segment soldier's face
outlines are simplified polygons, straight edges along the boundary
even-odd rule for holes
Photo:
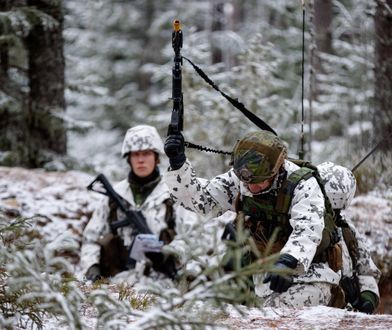
[[[247,184],[247,186],[249,190],[252,194],[256,194],[261,192],[267,189],[272,185],[274,178],[275,177],[268,179],[263,181],[259,183],[251,183]]]
[[[155,168],[156,164],[156,160],[155,153],[151,150],[145,150],[141,151],[131,152],[128,157],[134,174],[139,177],[146,177],[150,175],[153,171]]]

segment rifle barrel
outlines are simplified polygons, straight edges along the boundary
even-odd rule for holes
[[[182,82],[182,58],[181,54],[182,42],[182,36],[181,25],[180,20],[176,19],[173,23],[172,42],[172,46],[175,54],[174,59],[174,64],[172,70],[172,95],[173,105],[171,119],[168,129],[168,135],[172,134],[176,134],[180,133],[183,129],[183,105]]]

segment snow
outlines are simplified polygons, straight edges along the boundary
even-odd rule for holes
[[[242,316],[231,310],[230,317],[224,324],[230,323],[234,326],[238,326],[238,329],[302,329],[336,329],[340,328],[349,329],[359,329],[363,328],[370,329],[386,329],[390,327],[392,319],[390,315],[375,315],[371,316],[361,313],[352,312],[324,306],[319,306],[315,307],[307,307],[300,309],[280,309],[266,308],[262,310],[256,309],[251,309]]]
[[[0,167],[0,216],[11,219],[18,215],[30,217],[38,215],[36,225],[53,247],[57,244],[65,244],[67,237],[73,237],[67,244],[81,243],[81,233],[91,215],[95,203],[99,197],[85,188],[94,177],[86,173],[73,171],[69,172],[48,172],[40,169],[30,170],[19,168]],[[210,324],[214,323],[219,329],[333,329],[339,328],[350,329],[392,329],[392,315],[388,314],[367,315],[360,313],[321,306],[298,309],[282,308],[252,308],[228,305],[223,312],[215,307],[206,305],[201,301],[191,308],[194,317],[200,315],[200,319],[206,318]],[[366,235],[369,240],[372,253],[376,256],[376,260],[384,260],[389,265],[384,272],[390,271],[392,226],[391,198],[392,190],[384,192],[372,192],[355,198],[350,208],[347,212],[353,216],[358,226]],[[162,315],[162,308],[152,307],[149,311],[144,313],[137,311],[132,315],[127,314],[127,310],[117,298],[116,286],[107,286],[107,290],[112,291],[114,305],[123,310],[113,314],[120,327],[127,323],[129,329],[146,328],[151,320],[160,315],[169,319],[175,315],[168,312]],[[91,306],[83,304],[80,313],[84,329],[95,329],[97,325],[97,312]],[[62,324],[60,319],[48,318],[45,322],[44,329],[70,329]],[[66,308],[66,301],[48,288],[44,289],[63,305],[68,318],[74,318],[73,312]],[[77,255],[71,260],[77,278],[81,279],[77,264]],[[186,293],[190,296],[206,294],[198,290]],[[174,287],[167,291],[167,295],[175,296],[177,289]],[[175,312],[181,315],[190,311],[180,308]],[[81,290],[91,290],[88,285]],[[99,299],[99,293],[95,291],[95,296]],[[174,299],[175,304],[181,302]],[[122,312],[122,317],[117,319]],[[126,314],[127,320],[123,321]]]

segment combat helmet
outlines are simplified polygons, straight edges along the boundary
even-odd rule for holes
[[[126,133],[122,146],[122,152],[121,150],[122,157],[127,157],[128,153],[133,152],[145,150],[151,150],[159,154],[164,154],[163,145],[162,140],[157,131],[155,127],[147,125],[139,125],[129,129]]]
[[[287,149],[282,140],[271,132],[261,130],[261,131],[249,133],[239,140],[234,147],[232,159],[234,173],[236,174],[241,181],[248,183],[259,183],[275,176],[278,172],[284,161],[287,156]]]
[[[337,165],[331,162],[326,162],[317,166],[319,173],[325,188],[325,191],[332,205],[333,209],[343,209],[349,206],[355,194],[356,188],[356,180],[352,172],[348,169],[342,166]]]

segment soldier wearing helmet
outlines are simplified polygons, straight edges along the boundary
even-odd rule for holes
[[[210,180],[197,178],[190,162],[186,159],[182,134],[169,135],[165,143],[165,151],[169,158],[170,166],[165,178],[174,200],[181,205],[209,217],[219,216],[227,211],[234,211],[244,219],[245,226],[261,252],[266,245],[261,244],[263,239],[267,242],[278,227],[278,238],[273,250],[279,254],[274,270],[264,275],[260,274],[253,275],[256,295],[262,298],[265,306],[286,306],[295,307],[321,305],[328,305],[332,296],[331,289],[339,283],[340,273],[333,271],[324,259],[316,259],[316,251],[322,239],[324,223],[325,200],[321,189],[315,177],[301,179],[296,186],[286,214],[279,214],[272,205],[277,205],[279,193],[285,187],[289,176],[301,168],[287,159],[287,148],[280,138],[267,131],[257,131],[246,135],[234,145],[232,162],[234,166],[229,171]],[[282,228],[283,222],[287,228]]]
[[[142,213],[148,226],[153,234],[160,237],[164,236],[169,244],[164,246],[162,254],[149,256],[152,260],[152,267],[159,272],[166,274],[171,273],[178,263],[180,254],[185,252],[178,248],[185,245],[175,237],[176,225],[195,220],[195,215],[191,212],[187,211],[180,207],[173,207],[168,188],[163,180],[158,167],[160,156],[164,154],[163,143],[155,127],[144,125],[139,125],[127,130],[122,146],[121,153],[126,160],[130,167],[128,178],[121,181],[112,187],[123,200],[128,208]],[[129,261],[128,255],[135,238],[135,233],[131,226],[127,225],[117,229],[116,235],[121,239],[121,248],[118,255],[112,255],[112,263],[105,258],[104,262],[102,256],[108,254],[102,251],[109,250],[109,242],[113,242],[110,223],[124,219],[124,215],[106,195],[99,203],[84,231],[81,253],[81,266],[87,280],[95,281],[102,277],[113,277],[121,271],[121,278],[142,273],[149,264],[148,260],[141,262]],[[119,262],[125,252],[127,263]],[[178,254],[175,259],[174,254]]]
[[[378,283],[381,273],[374,263],[370,254],[368,245],[363,235],[361,235],[348,216],[341,211],[349,207],[356,191],[356,180],[352,172],[348,169],[330,162],[326,162],[317,166],[318,170],[323,181],[326,193],[338,218],[337,222],[343,224],[339,227],[340,232],[343,255],[342,279],[339,286],[343,289],[345,298],[342,307],[349,304],[358,311],[370,314],[374,312],[379,303],[379,294]]]
[[[346,168],[342,166],[337,165],[331,162],[326,162],[317,166],[319,172],[324,184],[325,190],[333,208],[336,210],[341,210],[347,208],[350,204],[355,195],[356,189],[356,180],[352,172]]]

